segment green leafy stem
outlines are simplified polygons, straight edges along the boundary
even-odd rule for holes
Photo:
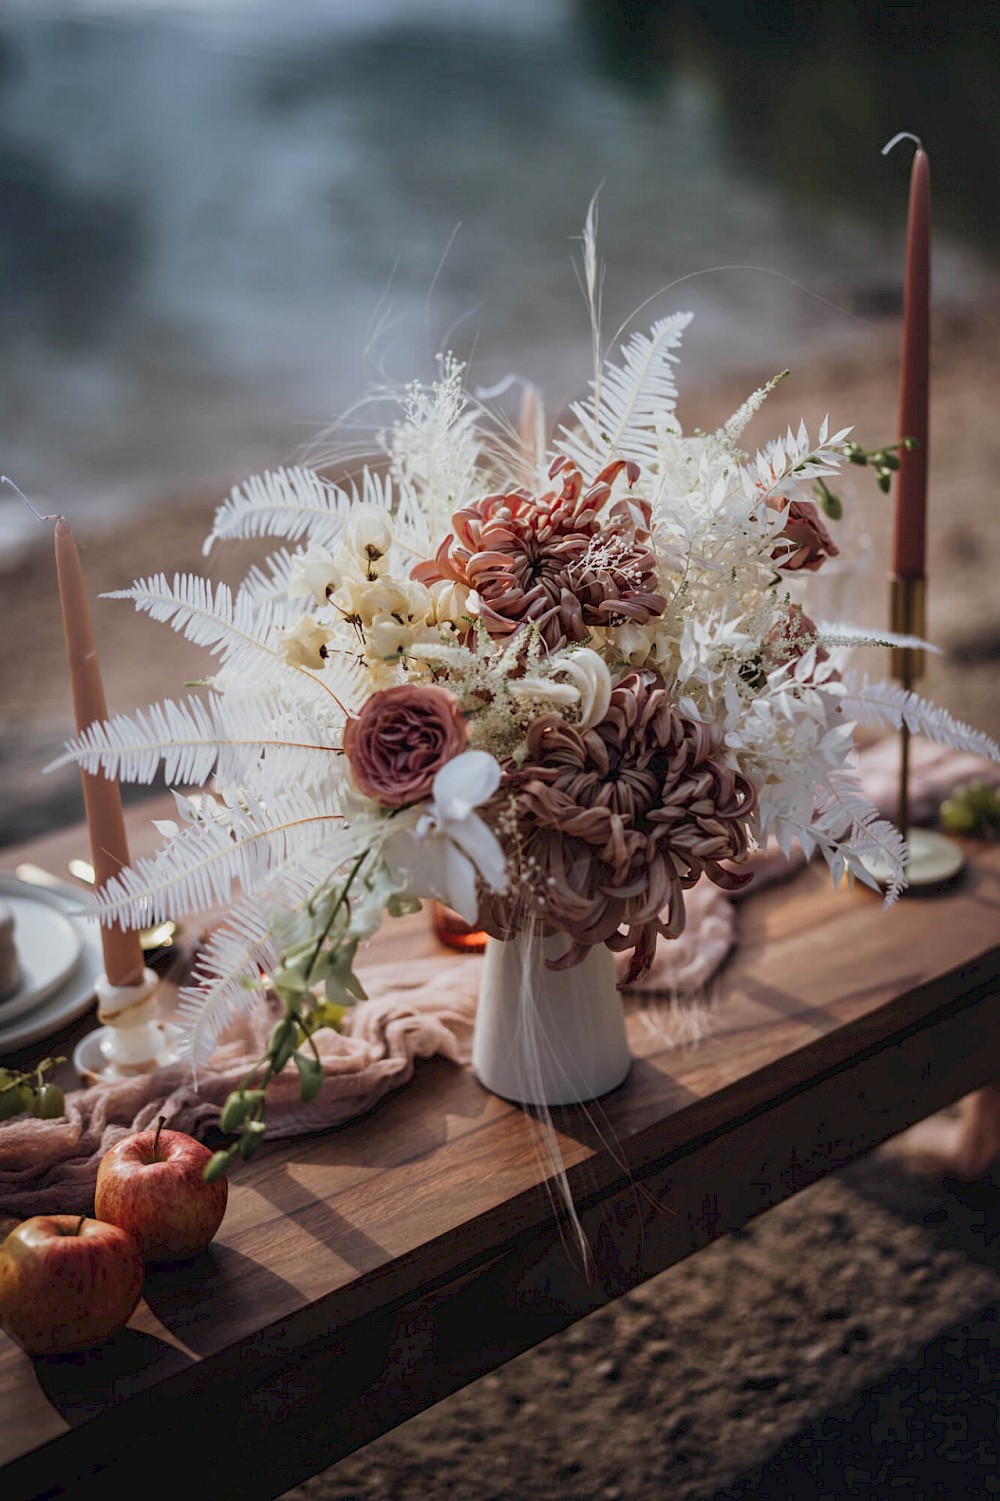
[[[884,494],[890,491],[893,474],[901,467],[900,453],[914,450],[919,445],[916,437],[905,437],[897,442],[867,451],[853,441],[844,442],[842,449],[845,459],[852,464],[863,467],[872,466],[878,487]],[[820,508],[828,518],[835,521],[843,517],[843,504],[840,496],[831,491],[823,479],[819,478],[814,482],[813,493]]]
[[[309,933],[283,950],[281,959],[267,983],[284,1005],[284,1014],[271,1028],[265,1051],[222,1105],[219,1124],[221,1131],[237,1138],[232,1144],[214,1153],[203,1171],[206,1182],[225,1175],[237,1154],[246,1160],[259,1148],[266,1130],[265,1110],[268,1084],[291,1061],[298,1072],[300,1098],[305,1104],[318,1097],[325,1074],[313,1034],[323,1028],[338,1030],[351,1003],[367,998],[352,968],[360,936],[350,933],[350,892],[369,853],[367,849],[358,856],[342,885],[317,893],[306,910]],[[312,990],[322,982],[326,993],[321,1000]],[[317,936],[313,926],[318,919],[320,927]]]

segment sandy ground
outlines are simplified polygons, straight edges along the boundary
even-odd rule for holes
[[[920,1171],[897,1143],[824,1182],[364,1449],[289,1495],[335,1501],[438,1501],[545,1501],[735,1498],[987,1496],[1000,1493],[997,1429],[999,1400],[1000,1202],[991,1183],[960,1191]],[[1000,313],[938,325],[935,360],[930,507],[930,636],[945,649],[923,684],[930,697],[1000,737],[997,661],[1000,656],[1000,537],[995,494],[1000,448],[995,398]],[[71,730],[51,549],[47,540],[0,579],[6,649],[1,656],[0,844],[81,814],[74,773],[44,778],[39,771]],[[835,426],[854,421],[859,442],[872,447],[895,436],[897,337],[889,327],[869,356],[794,371],[756,420],[749,437],[762,440],[802,415],[813,427],[828,410]],[[202,568],[199,546],[222,487],[201,499],[166,497],[156,512],[87,544],[83,564],[95,595],[152,572]],[[111,710],[127,710],[181,689],[184,678],[204,670],[202,654],[119,603],[101,603],[94,612]],[[873,624],[883,623],[892,506],[862,471],[851,472],[852,536],[871,535],[868,569],[848,571],[843,584],[862,587],[861,612]],[[683,399],[680,414],[688,427],[720,424],[755,382],[753,377]],[[212,563],[215,577],[237,577],[254,551],[230,546]]]

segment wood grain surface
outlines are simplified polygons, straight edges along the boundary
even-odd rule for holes
[[[545,1136],[533,1117],[485,1092],[470,1073],[440,1058],[421,1063],[413,1081],[361,1120],[321,1135],[271,1144],[232,1174],[228,1213],[214,1245],[193,1264],[148,1272],[144,1298],[126,1331],[90,1355],[34,1362],[0,1335],[0,1475],[4,1497],[118,1495],[128,1486],[200,1496],[272,1497],[470,1380],[505,1361],[1000,1072],[1000,1030],[994,1017],[1000,972],[1000,849],[969,845],[970,865],[955,889],[905,900],[887,913],[870,891],[833,889],[826,872],[810,868],[788,884],[740,902],[738,949],[708,1001],[712,1029],[696,1046],[670,1047],[649,1004],[628,1007],[634,1066],[624,1086],[595,1105],[553,1111],[554,1132],[590,1254],[581,1258],[553,1183]],[[438,951],[423,917],[388,924],[372,946],[378,961]],[[81,834],[70,831],[0,855],[4,869],[27,856],[61,873]],[[129,819],[134,856],[156,841],[135,808]]]

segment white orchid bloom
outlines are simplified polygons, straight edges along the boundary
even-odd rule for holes
[[[594,650],[584,647],[559,660],[558,676],[567,678],[578,693],[580,706],[579,724],[581,728],[591,728],[603,720],[609,708],[612,689],[611,675],[603,658]]]
[[[414,823],[393,833],[384,846],[384,860],[394,880],[408,896],[437,898],[453,909],[472,925],[477,917],[476,874],[494,891],[505,891],[507,884],[506,862],[500,843],[490,828],[473,810],[491,797],[499,785],[501,773],[497,761],[485,751],[469,750],[450,760],[435,776],[431,800],[412,810]]]

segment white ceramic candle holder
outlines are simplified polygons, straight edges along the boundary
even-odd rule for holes
[[[97,979],[98,1019],[103,1025],[82,1039],[74,1051],[73,1060],[76,1070],[87,1084],[115,1081],[150,1073],[176,1062],[179,1057],[177,1030],[159,1016],[159,978],[152,970],[145,968],[141,980],[133,986],[112,986],[104,974]]]

